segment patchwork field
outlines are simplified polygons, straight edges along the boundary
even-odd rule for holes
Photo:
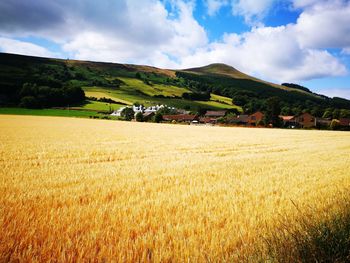
[[[315,226],[346,214],[349,198],[350,176],[349,170],[350,156],[350,133],[340,132],[237,128],[206,127],[66,118],[0,115],[0,261],[61,261],[103,261],[136,262],[142,261],[167,262],[239,261],[278,260],[282,252],[285,262],[291,261],[299,247],[296,240],[288,238],[296,233],[310,235],[302,226]]]

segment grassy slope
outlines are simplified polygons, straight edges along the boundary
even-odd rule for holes
[[[1,108],[0,106],[0,114],[11,115],[23,115],[44,116],[52,116],[73,117],[85,117],[96,116],[100,116],[102,115],[92,111],[74,110],[52,109],[34,109],[12,108]]]
[[[192,101],[180,99],[181,95],[185,92],[190,92],[188,89],[175,82],[166,82],[175,78],[175,71],[145,66],[127,65],[123,64],[68,60],[52,59],[6,54],[0,54],[1,61],[0,66],[0,77],[5,81],[13,82],[17,79],[22,79],[31,74],[50,74],[69,73],[73,78],[65,80],[71,85],[80,86],[85,90],[87,96],[100,98],[103,97],[110,98],[118,102],[125,103],[130,105],[136,102],[142,103],[146,105],[159,104],[164,104],[180,108],[188,108],[195,111],[198,107],[212,109],[227,109],[236,108],[241,111],[240,107],[233,105],[230,98],[222,97],[213,94],[211,101]],[[87,101],[86,105],[69,105],[82,110],[108,111],[112,108],[115,109],[120,108],[123,104],[113,104],[91,101]],[[99,83],[105,81],[113,83],[114,79],[116,81],[122,81],[122,85],[111,85],[107,86]],[[139,72],[146,81],[136,78],[136,72]],[[17,85],[21,86],[20,81]]]
[[[134,78],[130,78],[120,77],[119,79],[126,83],[117,89],[107,89],[103,87],[83,87],[84,90],[87,96],[91,96],[99,98],[104,97],[113,99],[117,101],[129,104],[136,102],[142,103],[147,106],[155,104],[164,104],[180,108],[188,107],[194,110],[198,107],[217,109],[230,109],[235,108],[241,111],[241,107],[232,104],[232,100],[229,98],[213,94],[210,101],[190,101],[177,98],[158,98],[153,96],[157,95],[170,96],[175,96],[180,97],[185,92],[191,92],[184,88],[171,85],[168,86],[163,84],[152,84],[152,86],[144,84],[142,81]]]
[[[197,68],[194,68],[183,70],[184,72],[193,73],[201,75],[205,75],[210,74],[226,76],[231,77],[237,79],[242,79],[251,80],[260,83],[266,84],[272,87],[288,91],[293,91],[300,92],[306,94],[307,92],[297,89],[295,89],[284,86],[269,82],[253,77],[241,72],[233,67],[223,64],[217,63],[206,66]]]

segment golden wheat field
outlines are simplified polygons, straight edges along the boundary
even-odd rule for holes
[[[41,262],[53,261],[66,262],[106,261],[121,262],[219,262],[254,261],[257,256],[263,258],[266,248],[265,237],[283,230],[278,222],[284,222],[283,228],[292,228],[299,218],[307,216],[312,220],[323,220],[341,208],[340,200],[348,197],[350,184],[350,133],[343,132],[207,127],[48,117],[15,116],[3,115],[0,120],[0,261]]]

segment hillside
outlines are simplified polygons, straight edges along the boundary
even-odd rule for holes
[[[203,67],[193,68],[182,70],[183,72],[199,74],[200,75],[219,75],[236,79],[242,79],[249,80],[260,83],[264,84],[269,85],[276,88],[288,91],[296,91],[300,92],[300,90],[286,87],[284,86],[272,83],[253,77],[242,72],[238,70],[231,66],[225,64],[219,63],[215,63]]]
[[[37,57],[0,53],[0,107],[11,107],[48,108],[57,107],[96,112],[109,112],[125,105],[131,105],[137,102],[147,106],[157,104],[165,104],[169,106],[194,111],[201,109],[234,109],[248,113],[266,109],[266,100],[271,97],[278,97],[285,115],[296,114],[302,111],[316,111],[318,115],[323,115],[326,110],[330,108],[333,110],[350,109],[350,101],[339,98],[332,99],[310,92],[306,89],[297,89],[297,85],[288,87],[270,83],[245,74],[230,66],[223,64],[212,64],[204,67],[181,70],[160,69],[155,67],[123,64],[43,58]],[[86,99],[80,94],[84,91]]]
[[[175,71],[146,66],[128,65],[124,64],[55,59],[43,58],[0,53],[0,105],[6,106],[18,104],[18,97],[24,83],[34,83],[44,86],[50,86],[55,85],[59,82],[64,87],[80,87],[84,90],[86,97],[93,97],[94,100],[88,99],[83,103],[70,105],[71,108],[101,111],[108,111],[116,109],[124,105],[131,105],[136,102],[146,105],[161,104],[195,111],[199,108],[214,109],[241,109],[232,103],[232,99],[227,97],[211,94],[209,100],[205,101],[199,101],[185,100],[181,97],[183,93],[192,93],[184,81],[176,77]],[[115,103],[108,103],[97,100],[103,98],[111,99]]]

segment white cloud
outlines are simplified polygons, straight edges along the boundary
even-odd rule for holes
[[[205,3],[207,7],[207,11],[209,16],[213,16],[217,14],[217,13],[221,8],[229,4],[228,0],[206,0]]]
[[[136,0],[102,1],[98,3],[92,0],[80,1],[61,0],[53,5],[50,1],[38,0],[35,5],[27,5],[29,17],[28,21],[12,19],[16,14],[22,0],[11,0],[13,4],[12,8],[4,8],[0,1],[0,10],[6,19],[0,19],[0,33],[8,39],[22,35],[30,35],[58,42],[64,51],[68,53],[70,58],[89,60],[142,64],[171,68],[185,68],[217,62],[227,63],[249,74],[255,75],[261,78],[279,82],[304,80],[328,76],[338,76],[346,74],[346,68],[338,58],[324,49],[330,47],[342,48],[345,55],[350,50],[349,37],[349,3],[341,0],[334,0],[332,6],[330,0],[306,1],[291,0],[295,8],[302,8],[302,13],[296,24],[277,27],[266,27],[261,25],[243,34],[226,33],[220,41],[210,43],[205,30],[192,15],[196,2],[181,0],[150,0],[140,1]],[[279,0],[231,0],[207,0],[208,12],[216,13],[225,4],[231,4],[237,14],[243,15],[249,21],[259,21]],[[45,49],[29,43],[16,43],[17,45],[7,44],[6,52],[23,53],[35,55],[53,56]],[[50,16],[43,16],[38,20],[36,15],[49,11]],[[49,20],[47,28],[42,26],[44,17]],[[164,5],[171,5],[170,12]]]
[[[279,1],[277,0],[258,0],[260,1],[254,0],[232,0],[232,8],[233,14],[243,16],[248,24],[253,24],[260,21],[268,12],[275,2]]]
[[[113,30],[103,31],[98,31],[93,29],[80,31],[63,45],[63,49],[69,53],[74,57],[80,59],[102,60],[107,61],[157,65],[161,67],[176,67],[177,64],[168,57],[170,56],[175,59],[190,55],[198,48],[206,45],[208,41],[206,32],[193,17],[193,3],[189,2],[177,1],[173,3],[174,12],[176,12],[175,16],[171,18],[163,5],[156,1],[148,1],[148,4],[136,4],[136,0],[128,3],[128,12],[126,15],[131,22],[126,26],[125,33]]]
[[[343,48],[350,47],[350,2],[337,1],[318,3],[307,9],[302,13],[298,19],[296,26],[296,34],[302,46],[317,48]]]
[[[209,63],[218,62],[226,63],[234,66],[246,73],[255,75],[259,77],[273,81],[282,82],[290,81],[292,82],[328,76],[340,76],[347,73],[346,67],[335,57],[330,54],[329,52],[315,49],[306,49],[301,47],[295,37],[294,26],[271,27],[265,27],[255,28],[251,31],[242,35],[232,34],[225,35],[222,41],[210,44],[207,48],[198,50],[196,54],[185,58],[181,61],[183,66],[198,66]]]
[[[296,8],[302,8],[311,7],[315,5],[316,4],[327,2],[329,0],[291,0],[292,4],[293,2],[293,7]]]
[[[53,57],[57,54],[55,54],[44,48],[40,46],[30,43],[12,39],[8,38],[0,37],[0,49],[2,52],[9,53],[13,53],[17,54],[28,55],[46,57]]]
[[[350,47],[346,48],[345,47],[342,51],[343,55],[344,54],[350,55]]]

